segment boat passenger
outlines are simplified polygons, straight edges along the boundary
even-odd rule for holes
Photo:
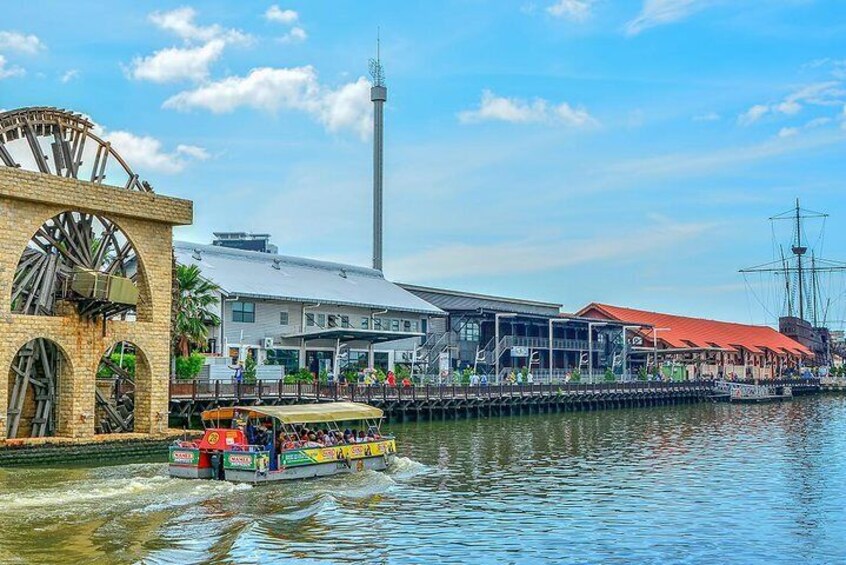
[[[365,437],[365,432],[363,431],[359,431],[358,436],[358,443],[365,443],[369,440]]]

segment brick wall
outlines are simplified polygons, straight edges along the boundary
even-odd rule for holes
[[[158,434],[167,427],[171,292],[172,274],[172,226],[191,224],[192,202],[148,193],[137,192],[44,174],[0,167],[0,371],[10,371],[12,360],[21,346],[35,338],[48,338],[57,344],[64,356],[58,394],[57,435],[78,438],[91,437],[94,433],[94,397],[96,372],[103,353],[114,343],[124,341],[132,342],[138,350],[136,377],[135,432]],[[135,248],[139,264],[139,299],[137,321],[108,321],[104,329],[101,321],[89,322],[79,317],[71,304],[60,304],[57,316],[28,316],[10,313],[11,286],[15,270],[24,248],[41,225],[57,214],[69,210],[98,214],[115,222]],[[0,441],[5,438],[8,401],[8,379],[0,378]]]

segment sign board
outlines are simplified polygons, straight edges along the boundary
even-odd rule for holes
[[[526,346],[511,346],[511,357],[528,357],[529,353],[529,348]]]
[[[193,449],[187,449],[171,448],[169,455],[169,463],[175,465],[194,466],[198,466],[200,457],[199,450]]]
[[[256,454],[249,452],[225,452],[224,467],[226,469],[243,470],[256,470]]]

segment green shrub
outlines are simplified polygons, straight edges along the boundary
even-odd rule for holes
[[[187,357],[176,357],[175,362],[177,379],[184,380],[191,380],[196,378],[205,362],[205,357],[201,354],[197,353],[193,353]]]
[[[576,383],[580,382],[581,378],[581,374],[579,369],[576,369],[572,372],[570,382]]]
[[[243,382],[246,384],[255,384],[257,380],[257,363],[253,356],[248,355],[245,361]]]
[[[309,384],[313,382],[313,376],[308,369],[304,368],[300,368],[297,372],[286,374],[284,381],[285,384],[307,383]]]
[[[606,368],[604,375],[604,380],[607,382],[612,382],[616,381],[616,377],[612,369],[610,368]]]
[[[110,354],[110,359],[114,364],[122,367],[134,380],[136,367],[136,355],[131,353],[124,353],[122,360],[119,352]],[[97,378],[112,378],[115,376],[115,372],[111,368],[104,364],[101,364],[97,373]]]
[[[645,366],[641,366],[638,371],[637,378],[640,381],[647,381],[648,377],[648,373],[646,368]]]

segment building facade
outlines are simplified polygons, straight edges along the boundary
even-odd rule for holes
[[[208,350],[228,365],[252,356],[260,366],[283,367],[287,374],[302,368],[338,374],[346,369],[377,367],[387,370],[409,360],[425,335],[431,318],[443,316],[443,311],[385,279],[379,271],[357,266],[231,248],[223,246],[175,242],[174,251],[178,264],[199,266],[202,276],[220,286],[219,326],[211,329]]]
[[[540,380],[563,377],[574,372],[603,374],[610,368],[617,376],[628,372],[628,361],[622,337],[623,325],[606,319],[597,320],[561,313],[562,304],[479,294],[407,284],[399,284],[406,290],[446,312],[446,317],[430,321],[426,339],[417,352],[421,370],[428,373],[440,373],[468,368],[493,375],[498,380],[510,372],[527,368]]]
[[[813,362],[813,352],[802,344],[769,327],[734,323],[666,314],[596,303],[591,303],[580,310],[577,315],[623,323],[630,327],[627,340],[637,342],[632,347],[633,365],[646,367],[651,373],[657,365],[665,376],[683,379],[712,378],[743,378],[760,379],[777,378],[796,372],[803,364]]]

